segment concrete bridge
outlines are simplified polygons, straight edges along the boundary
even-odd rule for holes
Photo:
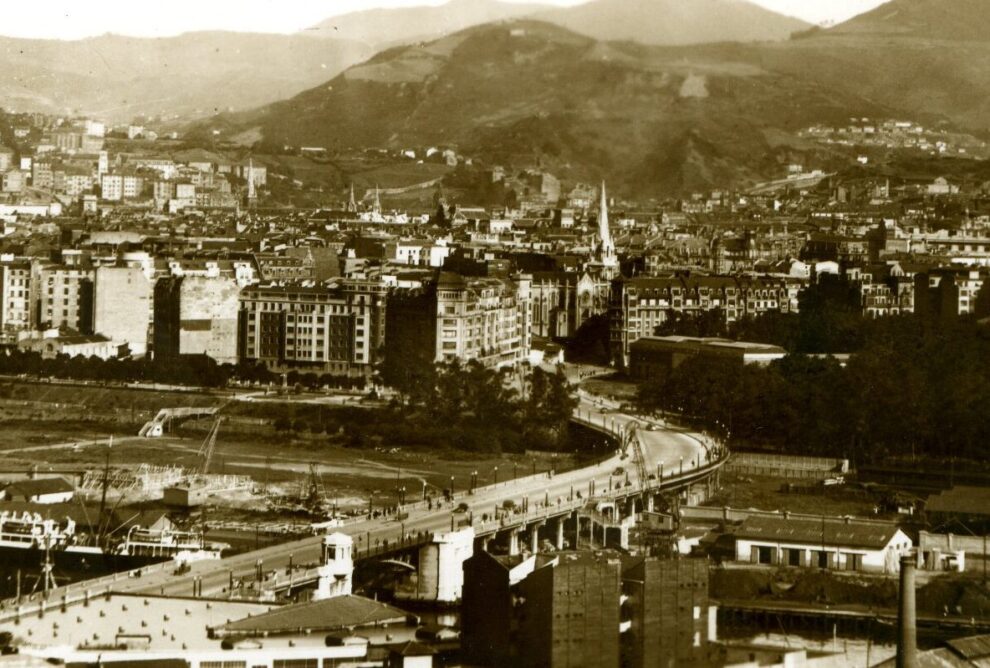
[[[357,518],[336,529],[353,537],[356,562],[377,559],[398,559],[408,563],[408,555],[446,543],[446,536],[471,528],[477,549],[485,549],[499,541],[509,553],[518,552],[524,544],[534,552],[545,539],[556,549],[564,548],[567,534],[573,536],[572,548],[585,535],[595,538],[597,529],[606,542],[624,546],[624,520],[639,511],[652,510],[659,496],[679,493],[700,482],[712,487],[729,454],[725,448],[706,437],[651,419],[620,412],[615,407],[582,398],[573,418],[575,423],[596,430],[620,446],[614,454],[584,468],[557,474],[552,471],[458,493],[450,501],[404,504],[395,518]],[[319,565],[323,537],[315,536],[219,560],[193,563],[188,571],[179,574],[174,564],[166,563],[55,589],[46,600],[38,594],[17,605],[8,600],[0,610],[0,622],[34,612],[41,606],[64,605],[108,592],[212,596],[230,595],[230,584],[262,574],[283,572],[293,577],[290,588],[310,579],[304,572]]]
[[[186,407],[161,409],[152,420],[143,425],[138,434],[141,437],[151,438],[160,437],[177,422],[189,419],[214,416],[220,409],[219,405],[211,407]]]

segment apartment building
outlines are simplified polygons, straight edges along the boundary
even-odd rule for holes
[[[238,331],[239,357],[243,360],[258,361],[275,370],[293,369],[337,374],[369,373],[378,359],[384,340],[387,287],[379,282],[350,280],[329,286],[284,286],[250,287],[241,292]]]
[[[787,278],[685,275],[667,277],[620,279],[613,283],[609,312],[611,353],[614,362],[624,368],[628,365],[630,345],[640,338],[651,335],[674,313],[693,315],[717,309],[723,312],[728,323],[747,316],[756,316],[770,312],[788,313],[798,311],[798,298],[802,285],[800,280]]]
[[[436,362],[457,359],[464,361],[477,360],[488,366],[503,366],[515,364],[528,358],[531,345],[532,315],[530,304],[532,276],[521,273],[510,279],[467,277],[449,272],[441,272],[422,288],[394,291],[390,294],[385,338],[386,356],[393,355],[398,359],[408,355]]]
[[[31,282],[32,274],[30,261],[12,261],[0,263],[0,331],[7,336],[31,328]]]

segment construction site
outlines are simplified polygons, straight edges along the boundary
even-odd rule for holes
[[[503,479],[552,465],[538,458],[474,457],[462,453],[430,452],[382,443],[350,448],[335,421],[348,397],[329,397],[322,406],[307,397],[201,392],[169,388],[110,387],[94,383],[0,381],[0,448],[7,458],[0,479],[62,477],[75,487],[74,506],[92,508],[104,501],[109,509],[126,508],[166,512],[182,523],[203,526],[235,545],[249,546],[324,529],[347,517],[382,512],[404,498],[439,497],[447,487],[495,480],[501,465]],[[561,468],[571,464],[564,456],[553,464]],[[362,419],[361,408],[348,419]]]

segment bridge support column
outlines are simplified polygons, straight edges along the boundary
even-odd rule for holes
[[[539,525],[533,525],[530,530],[529,539],[530,537],[530,553],[536,555],[539,551]]]
[[[564,528],[565,518],[561,517],[556,520],[555,525],[555,538],[554,545],[557,550],[564,550]]]
[[[508,535],[509,541],[509,555],[512,556],[518,555],[520,551],[519,538],[519,529],[511,528]]]
[[[491,537],[486,536],[480,538],[479,541],[480,545],[480,549],[485,552],[489,552],[489,546]]]
[[[645,498],[644,507],[646,512],[654,512],[655,504],[655,496],[651,493],[646,493]]]
[[[623,525],[618,528],[619,536],[619,545],[621,549],[626,550],[629,548],[629,530],[627,526]]]

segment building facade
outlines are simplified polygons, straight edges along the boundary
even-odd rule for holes
[[[795,279],[772,277],[747,277],[687,275],[666,277],[621,279],[613,282],[609,312],[611,353],[614,363],[623,368],[629,364],[630,345],[642,337],[654,335],[658,326],[663,325],[674,313],[691,316],[718,309],[723,313],[727,322],[772,312],[788,313],[797,311],[801,282]]]
[[[147,353],[154,314],[152,306],[154,287],[141,267],[109,266],[96,268],[94,275],[94,303],[93,332],[106,336],[115,343],[127,345],[131,355],[142,356]]]
[[[531,275],[520,274],[508,279],[467,277],[449,272],[440,272],[436,278],[420,289],[396,290],[390,294],[385,337],[386,354],[398,357],[409,355],[434,362],[457,359],[463,361],[476,360],[488,366],[503,366],[516,364],[528,359],[531,346]]]
[[[275,370],[294,369],[334,373],[369,372],[378,361],[384,340],[387,287],[377,282],[365,281],[344,281],[331,287],[277,286],[248,288],[241,292],[239,318],[239,357],[244,360],[258,361]]]
[[[223,277],[185,276],[159,279],[154,287],[154,354],[157,359],[168,359],[183,355],[205,355],[220,363],[237,363],[237,343],[239,300],[240,287],[234,278]]]

